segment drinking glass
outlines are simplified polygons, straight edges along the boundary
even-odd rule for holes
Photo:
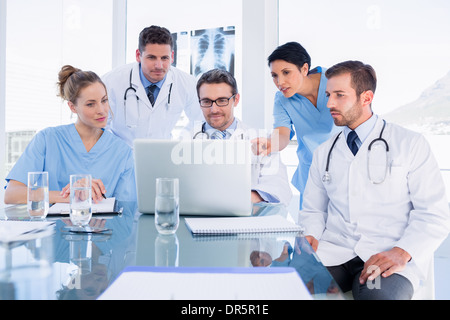
[[[157,178],[156,181],[155,215],[155,226],[159,233],[164,234],[174,234],[177,230],[179,223],[179,182],[177,178]]]
[[[46,218],[49,210],[49,197],[48,176],[48,172],[28,172],[27,198],[27,210],[30,217],[32,219],[42,220]]]
[[[74,175],[70,175],[70,220],[74,226],[83,227],[88,225],[91,219],[92,215],[92,179],[91,175],[87,174],[76,174]]]

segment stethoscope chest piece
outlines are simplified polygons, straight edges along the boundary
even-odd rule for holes
[[[327,184],[329,184],[331,181],[331,177],[328,171],[326,171],[322,178],[322,181]]]

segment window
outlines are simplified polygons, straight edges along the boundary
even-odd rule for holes
[[[6,102],[5,113],[7,150],[13,154],[6,154],[6,174],[13,165],[35,133],[46,127],[69,123],[73,120],[67,106],[56,94],[57,75],[63,64],[70,64],[84,70],[91,70],[101,75],[110,70],[112,62],[111,54],[112,40],[111,34],[112,26],[112,1],[106,0],[44,0],[40,1],[26,0],[8,0],[7,5],[6,78]]]
[[[232,0],[224,2],[211,1],[207,0],[194,0],[190,1],[174,0],[168,5],[165,1],[158,2],[142,0],[128,0],[127,17],[127,62],[135,62],[135,54],[138,44],[138,38],[139,34],[142,29],[151,25],[157,25],[165,27],[174,33],[214,28],[234,26],[236,30],[236,52],[239,52],[240,44],[240,38],[242,19],[242,0]],[[242,54],[236,54],[237,57]]]
[[[345,60],[360,60],[373,66],[377,73],[378,86],[373,105],[373,111],[387,119],[424,134],[428,139],[441,168],[449,190],[450,184],[450,154],[448,146],[450,142],[450,36],[450,2],[443,0],[428,2],[417,0],[349,0],[344,2],[331,0],[305,1],[290,0],[279,0],[280,10],[280,43],[296,41],[302,44],[311,55],[313,67],[318,65],[328,67]]]
[[[226,63],[228,64],[232,60],[232,66],[238,85],[241,86],[240,68],[242,55],[241,50],[242,0],[233,0],[222,2],[203,0],[184,1],[180,0],[171,1],[170,7],[166,2],[151,2],[144,0],[127,0],[127,63],[136,62],[135,53],[138,46],[138,37],[142,29],[151,25],[157,25],[167,28],[171,33],[176,35],[177,51],[176,61],[177,67],[186,72],[199,76],[190,57],[197,58],[191,47],[201,34],[207,32],[218,32],[224,41],[228,41],[233,48],[232,57],[228,56]],[[187,119],[182,118],[176,127],[181,128],[187,123]],[[234,113],[240,118],[241,105]]]

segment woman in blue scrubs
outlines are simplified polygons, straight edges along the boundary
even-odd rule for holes
[[[77,114],[77,121],[73,124],[47,128],[37,133],[6,178],[8,183],[5,193],[5,203],[10,204],[27,203],[27,178],[28,172],[49,171],[49,203],[64,202],[69,202],[69,180],[71,174],[86,173],[92,175],[92,199],[97,202],[102,200],[103,196],[116,198],[123,201],[136,201],[136,191],[133,153],[131,148],[119,138],[104,129],[107,123],[110,110],[106,88],[100,78],[93,72],[79,70],[71,66],[64,66],[59,73],[59,95],[68,102],[69,107],[73,113]]]
[[[280,91],[276,93],[274,105],[274,132],[271,137],[279,136],[278,146],[272,145],[268,139],[260,139],[255,141],[261,154],[268,154],[272,152],[283,150],[289,143],[293,136],[297,135],[298,146],[297,153],[299,164],[292,180],[293,185],[300,191],[300,210],[302,206],[303,195],[308,175],[313,153],[316,147],[329,138],[334,132],[336,128],[332,117],[327,106],[328,99],[325,93],[327,81],[325,74],[326,69],[320,67],[310,70],[311,58],[305,49],[298,42],[289,42],[277,48],[268,58],[268,62],[274,83]]]

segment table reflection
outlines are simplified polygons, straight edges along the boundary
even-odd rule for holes
[[[175,267],[179,266],[179,241],[177,235],[175,234],[166,235],[158,234],[155,241],[155,266],[164,267]]]
[[[41,235],[35,239],[25,241],[6,243],[0,243],[0,300],[14,300],[19,299],[23,300],[48,299],[52,298],[51,288],[52,282],[52,268],[54,260],[53,251],[53,238],[52,233],[46,233],[44,237]]]
[[[125,267],[132,266],[195,267],[291,267],[295,268],[311,293],[317,298],[339,298],[342,294],[325,267],[322,265],[306,240],[300,233],[251,234],[240,237],[232,236],[228,237],[224,236],[200,238],[193,236],[184,223],[184,215],[180,220],[180,226],[174,235],[159,235],[155,227],[153,215],[143,215],[137,212],[137,203],[118,203],[123,209],[122,214],[109,216],[95,216],[91,222],[92,226],[109,229],[107,233],[72,233],[66,228],[70,223],[69,217],[47,218],[55,221],[54,233],[34,240],[0,245],[0,299],[35,299],[86,300],[98,298],[118,276]],[[280,215],[290,218],[285,206],[269,204],[258,204],[253,207],[252,215]],[[28,215],[21,205],[0,213],[0,218],[21,219],[22,214]]]
[[[56,292],[56,298],[62,300],[72,299],[90,300],[95,299],[108,287],[110,276],[108,273],[109,262],[111,257],[109,252],[104,252],[101,248],[101,242],[106,242],[110,239],[111,235],[74,234],[63,234],[61,239],[65,239],[61,243],[68,244],[69,250],[69,262],[66,270],[67,278],[62,284],[61,289]]]
[[[252,251],[249,258],[253,267],[292,267],[296,269],[311,294],[320,297],[329,296],[333,298],[338,298],[340,294],[340,290],[336,283],[327,270],[322,264],[317,256],[305,238],[300,233],[291,240],[283,239],[258,239],[259,248]]]
[[[91,219],[90,228],[107,228],[107,233],[71,233],[66,227],[71,225],[70,219],[61,219],[57,221],[57,237],[56,258],[59,268],[60,287],[56,292],[56,299],[65,300],[92,300],[98,298],[125,267],[135,264],[136,244],[136,203],[120,202],[119,206],[123,209],[122,214],[105,217],[97,216]]]
[[[134,265],[136,261],[136,228],[137,204],[133,202],[118,202],[119,207],[123,209],[121,214],[105,216],[98,215],[91,220],[91,225],[97,227],[104,227],[112,231],[108,233],[72,233],[65,227],[71,224],[68,217],[59,218],[47,217],[47,221],[55,221],[54,232],[49,236],[41,237],[35,240],[22,242],[4,243],[0,245],[0,299],[16,300],[43,299],[49,300],[54,299],[68,300],[80,299],[87,300],[96,299],[110,284],[126,266]],[[6,219],[25,220],[23,206],[9,207],[0,214],[0,218]]]

